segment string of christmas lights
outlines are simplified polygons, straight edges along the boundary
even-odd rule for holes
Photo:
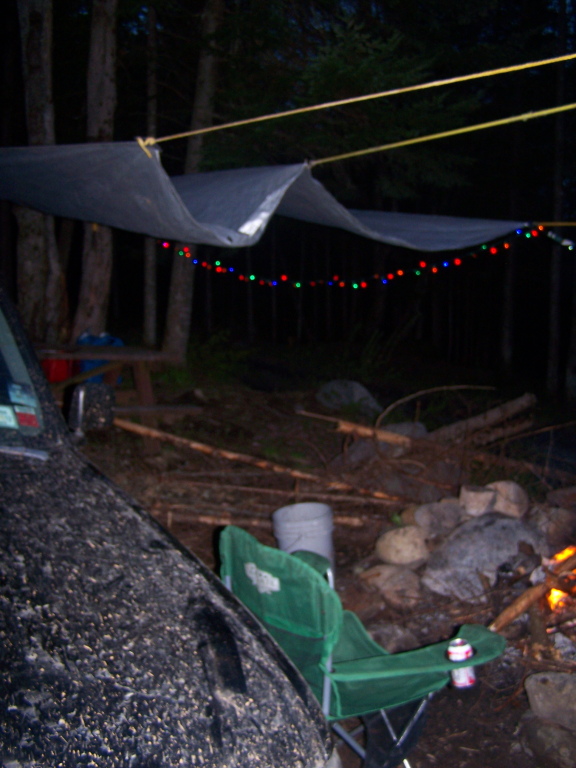
[[[299,289],[305,287],[318,287],[323,286],[344,288],[348,287],[357,290],[366,289],[372,284],[386,285],[397,279],[410,275],[419,277],[427,273],[435,275],[447,268],[461,266],[465,257],[458,256],[445,258],[440,261],[428,261],[421,259],[415,267],[395,270],[384,274],[375,274],[359,279],[343,279],[337,273],[328,279],[318,279],[296,280],[284,272],[276,279],[243,272],[233,266],[226,266],[219,260],[212,262],[193,258],[194,264],[219,275],[226,275],[248,284],[272,287],[283,285]],[[516,230],[516,236],[531,239],[545,234],[557,243],[571,250],[575,248],[574,243],[546,230],[542,224],[532,228]],[[510,249],[511,244],[508,239],[497,244],[484,244],[467,254],[471,259],[483,254],[497,255]],[[192,251],[186,246],[178,250],[179,257],[192,258]],[[161,246],[167,249],[173,247],[169,241],[161,241]]]

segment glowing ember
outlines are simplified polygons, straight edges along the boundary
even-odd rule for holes
[[[568,595],[564,592],[560,590],[556,589],[551,589],[547,596],[547,600],[549,607],[553,610],[559,609],[562,603],[567,599]]]
[[[561,605],[568,597],[567,593],[557,589],[551,589],[547,596],[547,600],[550,607],[553,610],[561,607]],[[556,563],[564,561],[576,553],[576,546],[569,546],[560,552],[555,554],[552,559],[552,563]]]

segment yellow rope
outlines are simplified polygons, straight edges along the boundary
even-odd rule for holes
[[[150,137],[138,140],[143,150],[145,146],[191,136],[204,134],[285,117],[308,113],[334,107],[347,105],[404,93],[408,93],[450,84],[454,84],[527,69],[570,60],[576,58],[576,54],[568,54],[562,56],[489,70],[471,74],[410,86],[334,101],[260,116],[171,135],[158,138]]]
[[[576,226],[576,221],[558,221],[542,222],[538,221],[537,224],[541,226],[548,227],[569,227]]]
[[[517,122],[524,121],[571,110],[576,108],[576,103],[565,105],[502,119],[423,136],[341,154],[308,162],[311,168],[318,165],[366,155],[439,139],[477,131],[492,127],[500,126]]]

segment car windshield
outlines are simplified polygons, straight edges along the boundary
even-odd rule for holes
[[[0,309],[0,446],[12,446],[24,443],[23,438],[37,437],[43,430],[43,420],[40,402],[27,368],[4,314]]]

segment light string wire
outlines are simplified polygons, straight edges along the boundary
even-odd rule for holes
[[[489,77],[572,60],[576,58],[576,54],[567,54],[562,56],[515,65],[449,78],[348,98],[259,116],[156,138],[151,136],[144,139],[137,137],[137,141],[145,152],[147,146],[183,138],[210,133],[223,130],[322,110],[412,92]],[[327,159],[320,162],[328,162]]]
[[[359,279],[343,278],[337,274],[327,278],[314,279],[310,278],[296,280],[283,273],[276,278],[270,278],[244,272],[239,267],[226,266],[218,259],[213,263],[193,257],[190,248],[182,247],[177,254],[182,257],[192,258],[195,265],[222,276],[233,277],[247,285],[253,285],[273,287],[284,286],[295,288],[314,287],[333,287],[359,289],[365,289],[371,284],[386,285],[399,278],[411,275],[418,277],[427,273],[434,275],[438,274],[448,267],[457,267],[462,266],[466,257],[475,258],[480,254],[491,255],[506,255],[511,246],[510,239],[498,240],[499,245],[486,243],[457,256],[430,257],[426,260],[420,256],[416,266],[375,274]],[[546,230],[543,224],[534,224],[533,226],[516,230],[515,236],[533,239],[545,234],[559,244],[573,251],[576,247],[573,241],[564,239],[552,232]],[[167,249],[171,243],[164,241],[160,244]]]

